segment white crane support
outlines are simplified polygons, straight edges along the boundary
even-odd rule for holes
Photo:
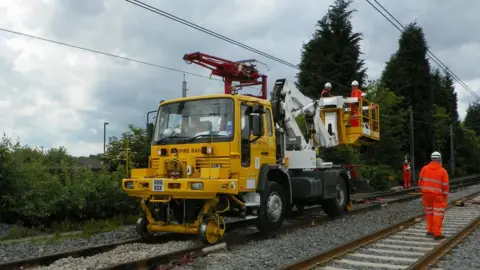
[[[275,120],[279,128],[285,132],[284,155],[288,160],[288,169],[303,169],[326,168],[333,166],[332,162],[325,162],[316,156],[318,146],[328,148],[337,146],[339,144],[338,131],[338,111],[331,111],[325,112],[325,123],[321,117],[321,112],[322,108],[344,108],[345,101],[342,96],[327,97],[316,100],[312,100],[301,93],[296,87],[288,85],[285,79],[281,79],[276,81],[272,94],[272,102],[277,102],[278,110],[278,114]],[[296,120],[300,115],[305,117],[307,127],[307,131],[314,130],[313,137],[317,145],[311,139],[305,138]]]

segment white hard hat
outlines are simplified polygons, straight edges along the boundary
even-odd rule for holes
[[[354,80],[353,82],[352,80],[351,86],[358,86],[359,85],[358,81]]]
[[[325,88],[332,88],[332,87],[331,83],[327,82],[325,85]]]
[[[442,158],[441,154],[437,151],[436,151],[432,153],[431,156],[431,160],[441,160]]]

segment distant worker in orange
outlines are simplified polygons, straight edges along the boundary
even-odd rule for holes
[[[410,188],[411,178],[411,169],[410,164],[406,158],[403,165],[403,172],[404,188],[406,189]]]
[[[359,106],[360,105],[351,103],[350,110],[351,108],[351,116],[350,121],[351,127],[358,127],[359,125],[359,119],[360,115],[359,110]],[[358,81],[354,80],[351,84],[352,88],[351,95],[351,97],[355,97],[360,99],[364,95],[362,91],[358,88],[359,84]]]
[[[331,83],[327,82],[324,87],[324,90],[322,90],[320,97],[324,97],[325,96],[329,97],[333,96],[331,92],[332,88],[332,87]]]
[[[436,151],[431,154],[431,162],[422,168],[420,172],[418,184],[422,194],[422,199],[425,211],[426,221],[427,236],[433,236],[437,240],[445,238],[442,234],[442,226],[445,209],[448,203],[449,183],[449,179],[447,171],[442,166],[442,155]]]

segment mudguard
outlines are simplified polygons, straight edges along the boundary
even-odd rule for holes
[[[256,191],[261,192],[265,190],[268,180],[268,173],[273,170],[278,171],[284,174],[288,182],[288,187],[289,203],[292,204],[292,190],[290,177],[287,171],[283,166],[276,164],[263,164],[260,169],[258,178],[258,182]]]
[[[352,188],[351,180],[348,176],[348,175],[347,171],[343,168],[327,168],[329,169],[322,170],[321,173],[322,173],[321,178],[323,180],[324,192],[324,198],[322,199],[328,199],[335,198],[336,196],[336,190],[337,184],[339,177],[341,177],[347,180],[346,183],[349,194],[351,194]]]

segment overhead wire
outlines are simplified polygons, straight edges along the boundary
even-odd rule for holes
[[[0,31],[6,32],[19,35],[52,43],[86,51],[107,56],[125,60],[138,63],[163,69],[172,71],[186,74],[199,77],[210,79],[208,76],[203,75],[185,71],[169,67],[148,62],[134,59],[117,55],[96,50],[80,46],[70,44],[36,36],[24,33],[3,28],[0,28]],[[219,79],[213,79],[211,80],[223,81]]]
[[[205,28],[197,24],[188,21],[165,11],[152,6],[145,3],[141,1],[135,0],[125,0],[125,1],[140,7],[157,14],[190,27],[197,30],[207,34],[225,41],[232,44],[245,49],[287,66],[295,69],[300,70],[299,66],[288,62],[279,58],[259,50],[240,42],[227,37],[218,33]],[[337,82],[320,75],[316,75],[317,77],[325,80],[335,84],[335,86],[348,89],[350,90],[350,86],[348,86],[343,83]]]
[[[428,44],[427,46],[427,51],[430,55],[428,56],[435,58],[435,63],[441,67],[444,71],[448,73],[460,84],[468,91],[478,99],[480,99],[480,96],[478,95],[465,83],[452,71],[434,54],[430,50]],[[395,16],[394,16],[382,5],[376,0],[373,1],[376,3],[391,17],[405,30],[406,30],[406,28],[402,23],[397,20]]]
[[[435,63],[447,73],[451,75],[454,80],[456,81],[475,98],[478,100],[480,99],[480,96],[477,94],[467,85],[454,73],[436,56],[431,52],[427,44],[427,56],[429,56],[431,60]],[[394,20],[398,23],[397,25],[378,8],[374,4],[368,0],[365,1],[369,4],[398,30],[402,33],[405,33],[406,27],[401,23],[385,8],[376,0],[373,0]],[[399,24],[403,28],[403,30],[398,26]],[[419,41],[415,40],[419,44],[421,45]]]
[[[299,70],[299,66],[288,62],[276,57],[266,53],[237,41],[215,32],[183,19],[164,11],[147,4],[141,1],[135,0],[125,0],[128,2],[170,19],[205,33],[223,40],[235,45],[268,58],[288,66]]]

